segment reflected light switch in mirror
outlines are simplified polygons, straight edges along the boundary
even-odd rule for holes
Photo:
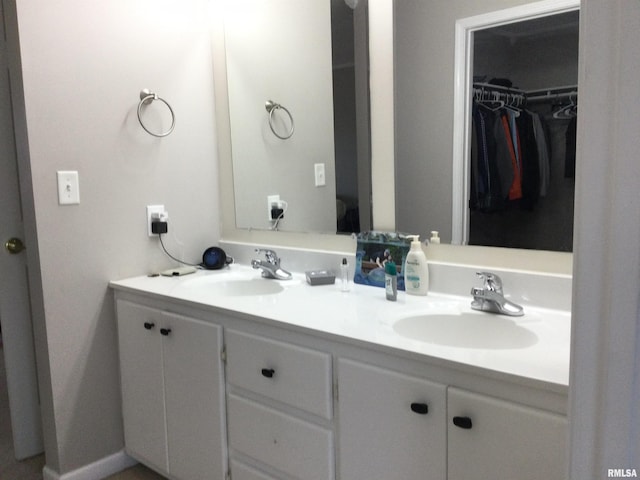
[[[59,205],[72,205],[80,203],[79,194],[79,179],[77,171],[57,171],[58,197]]]
[[[316,187],[325,186],[326,184],[325,171],[325,164],[323,163],[316,163],[315,165],[314,163],[315,181],[315,185]]]

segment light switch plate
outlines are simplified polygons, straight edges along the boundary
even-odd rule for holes
[[[79,188],[79,177],[77,171],[57,171],[58,197],[59,205],[74,205],[80,203]]]
[[[315,185],[316,187],[325,186],[326,184],[325,171],[325,164],[323,163],[315,163],[314,166]]]

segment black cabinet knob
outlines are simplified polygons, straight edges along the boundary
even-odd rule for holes
[[[261,370],[261,374],[265,377],[267,378],[271,378],[274,376],[275,372],[275,370],[271,368],[271,369],[264,368]]]
[[[416,413],[418,414],[425,415],[428,413],[428,405],[425,403],[411,403],[411,410]]]
[[[466,417],[457,416],[453,417],[453,424],[458,427],[464,429],[471,429],[472,427],[472,422],[471,418],[467,417]]]
[[[171,333],[171,329],[169,328],[162,328],[161,327],[160,332],[163,336],[167,336]]]
[[[144,322],[144,328],[148,330],[150,330],[155,327],[155,323],[149,322]]]

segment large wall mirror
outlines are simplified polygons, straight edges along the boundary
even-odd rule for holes
[[[371,228],[370,179],[367,23],[367,0],[232,0],[224,3],[224,30],[236,225],[240,229],[276,230],[290,232],[349,233]]]
[[[464,136],[453,131],[459,119],[456,91],[460,88],[456,65],[456,23],[462,19],[480,17],[498,12],[510,12],[511,18],[502,18],[502,24],[579,9],[579,0],[484,0],[477,2],[462,0],[395,0],[388,0],[394,14],[383,17],[393,22],[393,36],[385,30],[384,40],[372,33],[369,45],[374,45],[371,57],[376,61],[380,55],[377,51],[379,43],[393,45],[393,82],[388,83],[389,92],[379,91],[370,98],[373,119],[390,116],[379,104],[379,97],[393,96],[394,127],[377,130],[370,139],[373,143],[382,135],[390,138],[395,146],[394,154],[374,159],[374,167],[380,163],[394,163],[391,172],[385,166],[383,179],[374,170],[374,205],[360,195],[361,222],[365,205],[375,213],[392,205],[395,213],[391,222],[397,230],[419,234],[427,239],[431,230],[439,230],[443,243],[465,243],[461,236],[462,222],[453,221],[457,210],[452,193],[457,187],[460,192],[469,188],[469,179],[464,177],[462,166]],[[224,238],[252,243],[261,242],[276,245],[316,246],[322,248],[351,249],[350,243],[342,241],[343,236],[297,234],[292,232],[313,231],[307,228],[296,229],[282,223],[278,232],[269,231],[266,208],[266,195],[279,194],[286,200],[286,194],[272,189],[261,193],[252,205],[260,219],[254,226],[236,215],[242,207],[236,206],[264,180],[258,179],[251,185],[231,187],[238,176],[230,140],[238,123],[242,129],[247,127],[240,116],[232,125],[227,89],[233,88],[232,76],[225,73],[228,52],[225,46],[223,15],[217,15],[214,38],[218,129],[221,158],[223,229]],[[264,97],[255,101],[256,116],[261,116],[257,142],[264,142],[261,136],[268,127],[264,122]],[[297,176],[289,169],[285,174],[288,182],[313,181],[313,165]],[[376,192],[380,184],[391,187],[390,199],[377,199]],[[537,259],[548,251],[530,252],[514,250],[518,258],[531,254]],[[523,15],[514,11],[521,7],[530,7],[538,13]],[[471,87],[470,83],[459,97],[471,99]],[[356,16],[362,2],[343,2],[354,5]],[[312,205],[306,204],[306,215],[310,215]],[[289,14],[297,18],[295,4]],[[272,99],[288,106],[281,97]],[[371,188],[371,178],[366,178],[366,185]],[[289,221],[294,213],[289,205]],[[499,25],[486,25],[481,28],[491,28]],[[325,102],[333,103],[333,99],[326,97]],[[455,202],[464,202],[461,195]],[[380,6],[376,2],[368,8]],[[540,13],[542,4],[546,13]],[[369,27],[374,31],[375,22]]]
[[[397,1],[396,6],[396,164],[397,222],[400,229],[426,234],[430,230],[439,230],[443,238],[454,243],[571,252],[573,216],[573,173],[568,155],[575,161],[575,118],[577,113],[578,31],[578,1],[560,1],[534,2],[427,2]],[[506,116],[506,126],[511,126],[510,145],[515,145],[513,165],[506,145],[510,172],[503,171],[502,186],[495,163],[487,167],[486,161],[495,162],[497,125],[502,125],[500,114]],[[517,192],[510,198],[514,174],[519,174]],[[484,137],[477,137],[479,120],[482,124]],[[477,153],[491,149],[479,162]]]

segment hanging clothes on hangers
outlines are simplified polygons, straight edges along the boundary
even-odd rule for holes
[[[522,182],[522,193],[520,207],[527,210],[533,209],[537,203],[540,193],[540,166],[537,146],[531,112],[524,112],[516,120],[520,143],[521,161],[520,165]]]
[[[549,145],[543,124],[539,114],[535,113],[532,115],[534,134],[537,147],[539,167],[539,193],[541,197],[545,197],[547,195],[550,183],[550,168]]]
[[[541,198],[547,196],[552,185],[551,148],[545,124],[539,112],[521,108],[528,101],[526,92],[506,87],[487,84],[474,84],[473,107],[473,150],[482,147],[484,151],[472,154],[472,195],[469,207],[486,212],[493,212],[515,207],[526,210],[533,210]],[[577,94],[573,85],[559,89],[574,90],[570,93],[553,94],[550,89],[535,92],[536,99],[553,100],[560,95],[564,99],[561,106],[562,118],[571,118],[566,133],[566,155],[563,173],[567,179],[575,176],[575,118]],[[568,99],[572,104],[566,105]]]
[[[473,128],[476,139],[474,145],[483,150],[472,156],[472,190],[471,207],[486,212],[500,211],[515,203],[521,203],[528,208],[535,204],[538,196],[539,180],[537,150],[530,113],[520,109],[516,104],[523,100],[519,92],[513,93],[508,89],[502,92],[491,91],[491,95],[483,88],[474,96],[473,109]]]
[[[505,131],[502,125],[502,115],[477,103],[473,105],[472,127],[475,137],[475,148],[472,147],[471,169],[472,173],[470,208],[490,212],[504,209],[506,200],[514,178],[513,164],[514,160],[513,148],[510,144],[510,134]]]

